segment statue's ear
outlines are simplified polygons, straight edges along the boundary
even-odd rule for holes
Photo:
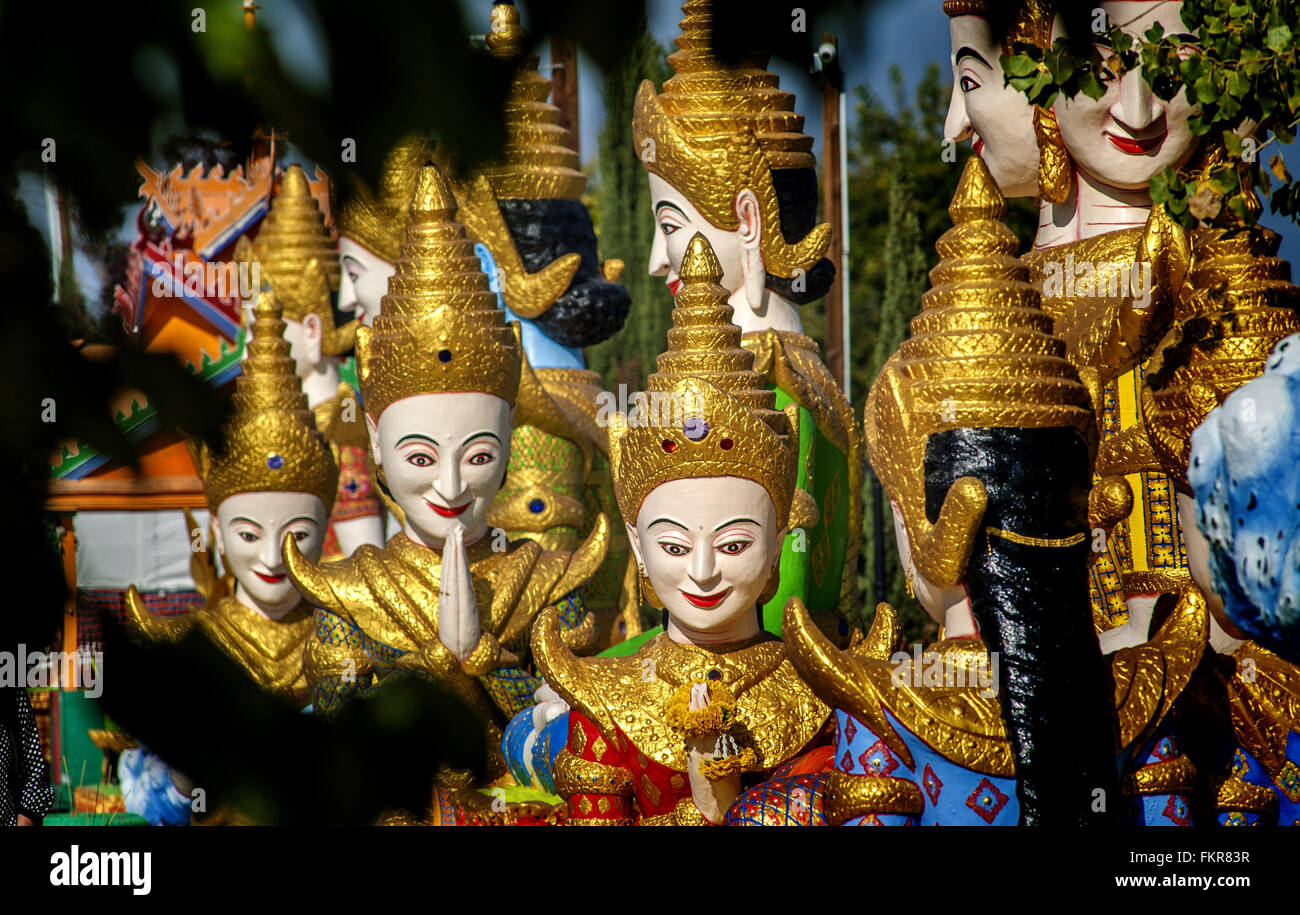
[[[752,190],[746,188],[737,195],[734,206],[739,224],[737,235],[740,245],[742,282],[746,298],[753,310],[761,311],[767,275],[761,248],[763,226],[761,213],[757,197]]]
[[[382,466],[382,455],[380,447],[380,442],[376,419],[367,411],[365,414],[365,420],[370,442],[371,450],[374,461],[377,467]]]

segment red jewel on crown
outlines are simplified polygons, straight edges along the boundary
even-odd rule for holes
[[[669,439],[664,439],[661,444],[664,451],[668,453],[673,453],[676,448],[676,443]]]
[[[722,450],[731,450],[734,445],[734,441],[730,438],[723,438],[719,443]]]

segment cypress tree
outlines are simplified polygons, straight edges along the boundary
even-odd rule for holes
[[[623,64],[605,73],[602,90],[607,119],[598,139],[599,157],[596,173],[600,182],[594,197],[598,214],[601,257],[622,259],[626,266],[619,280],[629,289],[632,305],[625,327],[608,340],[585,351],[589,367],[602,375],[608,389],[617,390],[618,383],[626,384],[629,391],[643,389],[646,377],[655,370],[655,358],[666,347],[666,333],[671,323],[672,299],[662,278],[648,276],[646,268],[657,228],[651,211],[648,178],[634,145],[632,126],[635,96],[642,81],[649,78],[658,90],[671,73],[666,61],[667,51],[651,37],[643,19],[639,37]]]

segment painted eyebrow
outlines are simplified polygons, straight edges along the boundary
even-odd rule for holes
[[[979,53],[974,49],[968,46],[962,46],[956,53],[954,59],[955,64],[959,64],[964,57],[973,57],[986,67],[993,69],[988,61]]]
[[[231,523],[240,522],[244,522],[252,525],[262,531],[263,527],[261,524],[250,518],[242,516],[237,516],[231,519]]]
[[[685,213],[677,206],[667,201],[661,201],[656,204],[654,209],[657,216],[659,215],[660,210],[667,209],[675,211],[683,220],[688,221],[689,220]]]
[[[719,526],[715,528],[715,533],[730,525],[738,523],[749,523],[761,528],[762,526],[760,523],[752,519],[745,517],[738,517],[720,524]]]
[[[416,433],[412,433],[402,437],[396,444],[399,447],[406,443],[408,439],[416,439],[428,442],[435,446],[439,446],[439,443],[434,439],[425,435]]]
[[[680,522],[670,518],[665,517],[657,519],[649,524],[647,527],[652,527],[657,524],[663,523],[667,523],[675,525],[689,532],[689,528]]]
[[[291,519],[288,523],[290,524],[303,521],[316,525],[317,524],[316,519],[309,516],[301,516]]]
[[[500,445],[502,444],[501,440],[495,433],[485,430],[474,434],[465,440],[464,444],[468,445],[471,442],[483,437],[490,437],[496,441]]]

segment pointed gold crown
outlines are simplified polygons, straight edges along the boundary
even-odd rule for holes
[[[630,418],[621,413],[613,415],[609,429],[611,471],[618,501],[625,518],[635,519],[646,496],[662,483],[682,478],[737,477],[753,480],[764,487],[772,499],[780,525],[784,527],[789,519],[796,481],[798,436],[796,413],[775,410],[776,392],[764,387],[762,376],[753,370],[753,354],[741,347],[741,330],[733,324],[727,289],[719,285],[723,271],[705,237],[697,232],[688,245],[681,271],[682,287],[676,299],[667,351],[658,357],[658,371],[650,376],[646,390],[649,415]],[[666,411],[652,407],[665,401],[682,404],[677,421],[659,425]]]
[[[342,210],[339,222],[340,234],[348,237],[389,263],[395,262],[399,256],[409,218],[409,206],[421,168],[428,162],[434,151],[429,139],[412,133],[400,141],[386,157],[377,193],[373,193],[359,180],[355,181],[353,197]]]
[[[521,318],[535,319],[547,311],[570,285],[581,264],[581,254],[568,252],[534,272],[527,271],[498,203],[499,199],[579,198],[587,185],[569,131],[559,125],[560,109],[547,103],[552,83],[539,74],[537,55],[523,56],[525,31],[520,27],[518,10],[511,3],[494,3],[487,44],[494,57],[519,62],[504,108],[507,138],[503,159],[487,165],[466,180],[452,180],[459,207],[458,214],[471,238],[486,245],[500,271],[503,298],[510,309]],[[438,163],[446,167],[450,163],[441,156]]]
[[[358,329],[356,348],[360,384],[367,411],[376,421],[390,404],[408,397],[429,393],[478,392],[496,395],[513,405],[518,391],[522,353],[515,325],[508,324],[461,224],[455,220],[457,205],[443,176],[433,164],[422,168],[410,205],[411,225],[373,327]]]
[[[326,355],[337,356],[352,349],[356,325],[354,321],[342,327],[335,326],[330,294],[339,286],[340,269],[337,251],[329,236],[319,205],[313,196],[307,177],[299,165],[292,165],[284,175],[280,189],[251,246],[243,239],[236,246],[236,260],[257,261],[288,320],[301,321],[309,314],[315,314],[322,323],[324,334],[322,349]]]
[[[889,497],[899,504],[918,566],[928,579],[940,585],[954,584],[970,550],[933,542],[939,526],[930,523],[926,513],[924,462],[928,435],[958,428],[1039,428],[1073,426],[1095,444],[1095,426],[1089,395],[1065,357],[1065,343],[1053,335],[1052,319],[1041,310],[1040,293],[1028,282],[1029,270],[1015,256],[1019,243],[1002,221],[1006,205],[982,158],[969,158],[949,209],[954,225],[936,243],[941,262],[930,272],[931,287],[922,298],[922,311],[911,323],[911,335],[889,359],[870,390],[863,417],[868,457]]]
[[[233,412],[224,432],[225,454],[214,454],[204,443],[188,440],[189,448],[212,513],[229,496],[249,492],[302,492],[318,496],[329,512],[335,500],[339,473],[336,454],[319,433],[290,356],[290,344],[282,337],[286,326],[277,299],[272,292],[262,292],[255,307],[251,335],[232,399]]]
[[[586,180],[568,130],[560,125],[561,110],[548,102],[553,84],[538,72],[538,55],[523,55],[525,33],[519,23],[519,13],[513,3],[494,3],[491,13],[491,24],[487,39],[488,49],[496,58],[519,61],[505,104],[506,144],[502,160],[481,170],[498,198],[540,199],[547,198],[578,199],[586,188]]]
[[[759,203],[763,229],[760,247],[767,272],[787,279],[812,268],[825,254],[832,238],[829,223],[819,224],[802,239],[789,242],[782,234],[779,203],[772,175],[774,169],[814,169],[813,139],[802,132],[803,117],[794,112],[794,95],[779,89],[777,76],[766,70],[767,55],[751,53],[726,66],[713,53],[711,34],[713,21],[711,0],[689,0],[683,5],[682,34],[675,40],[679,50],[667,58],[675,73],[657,95],[650,80],[642,82],[636,98],[633,125],[636,145],[645,167],[685,195],[714,226],[731,231],[739,227],[734,197],[745,188],[754,191]]]
[[[1017,0],[1012,5],[1006,25],[1006,33],[1000,37],[1005,50],[1011,51],[1017,42],[1031,44],[1045,49],[1051,46],[1051,30],[1055,12],[1054,4],[1048,0]],[[949,18],[967,15],[977,16],[988,19],[993,15],[1007,15],[1006,0],[945,0],[942,7]]]
[[[1198,230],[1192,238],[1192,267],[1178,298],[1173,325],[1159,344],[1144,375],[1142,388],[1143,422],[1106,442],[1097,461],[1108,472],[1160,471],[1168,474],[1181,491],[1192,494],[1187,478],[1191,434],[1234,390],[1262,373],[1268,357],[1279,340],[1300,330],[1300,288],[1290,282],[1290,264],[1276,256],[1281,239],[1276,233],[1233,216],[1222,225]],[[1242,195],[1248,205],[1260,206],[1252,189]]]

